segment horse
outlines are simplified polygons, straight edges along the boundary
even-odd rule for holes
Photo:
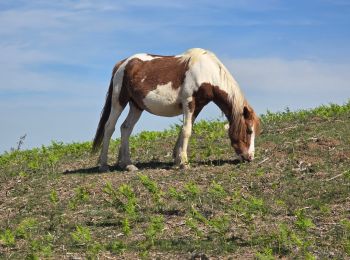
[[[118,166],[125,170],[134,171],[139,169],[131,162],[129,148],[129,138],[135,125],[144,110],[159,116],[171,117],[183,114],[183,125],[178,137],[173,153],[174,162],[177,167],[188,168],[187,149],[192,130],[192,126],[196,118],[205,105],[212,101],[218,106],[226,117],[229,123],[228,132],[231,144],[241,161],[252,161],[254,157],[254,146],[255,138],[259,131],[259,118],[245,98],[238,84],[231,74],[213,52],[199,48],[192,48],[179,55],[168,56],[140,53],[118,62],[113,69],[109,87],[104,105],[93,142],[92,151],[97,152],[102,145],[99,161],[99,168],[101,172],[108,171],[107,156],[110,139],[115,129],[116,122],[128,103],[130,108],[127,117],[121,126],[121,143],[118,158]]]

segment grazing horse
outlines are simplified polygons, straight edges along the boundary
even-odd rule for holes
[[[189,139],[191,135],[193,122],[205,105],[212,101],[222,110],[229,122],[228,134],[235,151],[242,160],[251,161],[254,157],[254,145],[255,137],[259,130],[259,119],[244,97],[237,83],[226,68],[212,52],[198,48],[193,48],[180,55],[172,56],[167,56],[144,54],[137,54],[119,62],[114,67],[105,103],[93,143],[93,151],[96,152],[102,144],[102,148],[99,160],[100,164],[100,171],[108,171],[107,156],[110,139],[115,129],[116,123],[125,106],[129,103],[130,109],[126,119],[121,126],[121,144],[119,152],[118,164],[122,169],[133,170],[138,170],[131,162],[129,150],[129,137],[136,123],[144,110],[156,115],[169,117],[183,114],[183,126],[176,143],[173,155],[176,166],[187,167],[187,148]]]

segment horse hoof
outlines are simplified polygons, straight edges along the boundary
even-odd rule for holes
[[[104,172],[108,172],[109,170],[109,169],[108,165],[101,165],[99,168],[99,172],[102,172],[100,173]]]
[[[180,166],[180,170],[181,169],[187,170],[191,168],[189,164],[181,164]]]
[[[130,164],[132,165],[127,165],[125,168],[126,170],[131,172],[140,170],[136,167],[137,166]]]

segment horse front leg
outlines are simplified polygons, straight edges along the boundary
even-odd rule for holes
[[[191,135],[192,131],[193,117],[193,108],[192,97],[186,99],[186,102],[183,102],[183,126],[180,134],[174,149],[175,161],[175,165],[179,166],[182,168],[188,168],[188,164],[187,151],[189,139]]]

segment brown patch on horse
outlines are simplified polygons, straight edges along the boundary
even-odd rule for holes
[[[179,58],[172,56],[159,56],[161,57],[148,61],[143,61],[137,58],[131,59],[125,67],[122,90],[124,89],[123,95],[127,93],[124,92],[127,91],[128,95],[139,108],[145,109],[143,102],[143,100],[149,92],[156,89],[160,85],[171,83],[173,89],[178,89],[183,83],[185,78],[185,74],[188,69],[188,62],[182,62]],[[121,92],[120,99],[123,98]]]
[[[195,108],[195,101],[193,100],[188,103],[188,107],[191,113],[193,113]]]
[[[259,127],[260,123],[259,119],[252,108],[245,102],[243,107],[238,111],[234,111],[234,107],[227,93],[219,88],[220,87],[212,85],[209,83],[203,83],[197,91],[193,95],[193,103],[195,103],[190,105],[194,107],[194,113],[193,120],[195,119],[203,107],[212,101],[220,108],[225,115],[229,122],[230,127],[229,130],[229,135],[232,144],[238,152],[238,153],[242,153],[244,149],[250,146],[249,126],[254,125],[256,129],[254,129],[257,136],[260,132]]]
[[[212,101],[220,108],[227,118],[230,123],[232,122],[232,111],[233,107],[231,101],[230,101],[227,93],[219,88],[220,87],[212,85],[209,83],[203,83],[199,88],[193,95],[193,96],[195,103],[195,110],[200,109],[201,109],[211,101]]]

